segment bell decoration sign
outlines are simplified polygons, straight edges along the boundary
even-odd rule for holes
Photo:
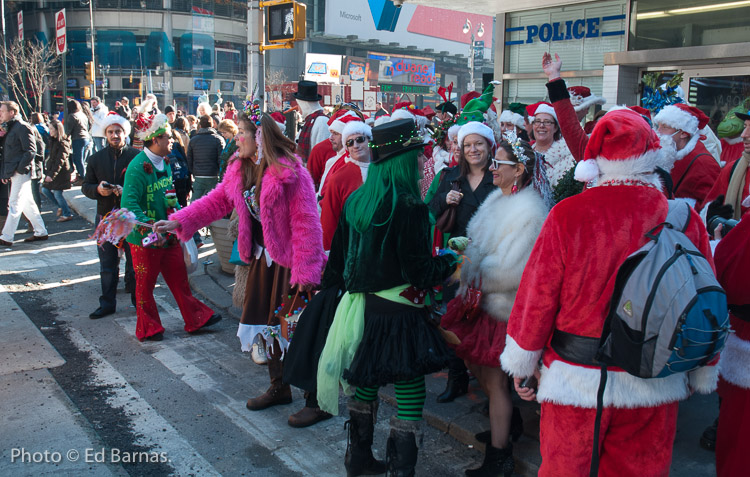
[[[55,13],[56,47],[56,51],[59,56],[67,51],[66,21],[65,8]]]

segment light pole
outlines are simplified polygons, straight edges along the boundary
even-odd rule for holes
[[[106,99],[106,94],[108,86],[108,74],[110,70],[110,65],[109,64],[105,65],[99,65],[99,68],[102,74],[102,103],[105,103]]]
[[[483,23],[480,22],[475,31],[472,25],[472,22],[467,18],[462,30],[464,34],[471,32],[471,39],[468,65],[470,70],[470,82],[471,86],[469,90],[473,91],[476,89],[474,81],[475,55],[475,37],[482,38],[484,34],[484,30]]]
[[[87,0],[87,2],[82,0],[80,4],[85,5],[88,3],[90,16],[91,40],[92,68],[91,97],[96,96],[96,69],[95,65],[97,64],[95,58],[95,34],[93,16],[93,0]]]

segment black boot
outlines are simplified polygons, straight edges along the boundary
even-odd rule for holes
[[[372,453],[373,435],[379,401],[367,402],[350,399],[348,405],[350,419],[344,424],[349,429],[347,448],[345,458],[345,465],[347,472],[347,477],[353,477],[363,475],[377,475],[385,473],[386,467],[384,462],[376,460]]]
[[[519,408],[514,406],[513,408],[510,429],[510,440],[513,442],[517,442],[523,433],[523,421]],[[491,442],[491,430],[476,433],[474,437],[479,443],[490,444]]]
[[[457,358],[452,358],[449,363],[448,379],[445,391],[437,397],[437,403],[444,403],[451,402],[458,397],[468,393],[469,377],[465,366],[461,360]]]
[[[715,451],[716,446],[716,442],[718,423],[718,418],[716,418],[712,425],[711,425],[705,429],[700,439],[700,443],[701,447],[707,450],[711,451]]]
[[[482,466],[476,469],[470,469],[465,472],[466,476],[471,477],[497,477],[495,476],[511,477],[515,467],[512,452],[512,444],[509,442],[506,448],[500,449],[494,448],[491,444],[487,444],[484,459]]]
[[[388,469],[387,477],[415,477],[415,468],[418,456],[418,450],[416,442],[416,435],[419,431],[421,421],[411,421],[401,420],[394,416],[391,420],[391,428],[389,437],[387,443],[387,454],[386,461]]]

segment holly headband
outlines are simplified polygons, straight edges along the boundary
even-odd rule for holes
[[[503,132],[503,137],[507,143],[509,143],[512,149],[514,155],[522,164],[526,165],[529,159],[529,157],[525,154],[523,145],[522,144],[522,139],[518,137],[514,130]]]

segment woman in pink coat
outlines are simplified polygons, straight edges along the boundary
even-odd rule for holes
[[[231,159],[222,182],[207,195],[156,224],[158,232],[174,231],[182,241],[190,240],[194,232],[236,209],[239,216],[239,234],[237,244],[240,258],[249,265],[245,302],[238,332],[243,351],[250,351],[254,340],[260,335],[269,344],[268,363],[271,386],[264,394],[247,402],[248,409],[259,410],[275,405],[290,403],[292,399],[290,386],[282,383],[282,356],[288,344],[281,327],[280,319],[290,305],[288,298],[310,290],[319,283],[325,260],[322,243],[322,231],[317,212],[314,185],[308,172],[294,152],[295,144],[283,135],[273,119],[259,112],[254,104],[238,118],[238,153]]]

